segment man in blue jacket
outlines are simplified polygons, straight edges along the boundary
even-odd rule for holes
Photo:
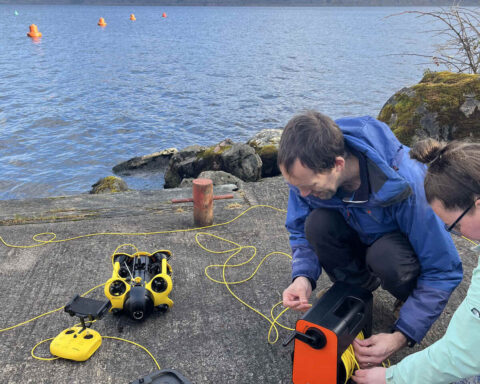
[[[452,292],[462,279],[462,268],[460,259],[451,238],[426,201],[423,186],[425,166],[408,158],[409,149],[400,143],[387,125],[370,117],[345,118],[334,121],[318,112],[310,111],[290,119],[283,132],[278,153],[279,167],[290,188],[286,226],[289,232],[292,251],[292,284],[283,292],[283,302],[285,306],[302,311],[309,309],[308,299],[323,268],[333,282],[338,280],[361,286],[373,291],[380,285],[403,304],[392,333],[380,333],[354,345],[360,365],[379,364],[402,347],[420,342],[443,310]]]

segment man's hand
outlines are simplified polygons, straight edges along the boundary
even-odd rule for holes
[[[367,368],[373,365],[379,365],[392,354],[407,345],[406,337],[399,331],[392,333],[382,333],[374,335],[364,340],[355,339],[353,343],[356,358],[361,368]]]
[[[352,378],[357,384],[386,384],[386,368],[380,367],[374,367],[370,369],[362,369],[356,371]]]
[[[307,302],[310,296],[312,291],[312,287],[309,279],[303,276],[299,276],[294,280],[288,288],[284,290],[283,295],[283,305],[292,309],[299,311],[304,311],[308,310],[312,306]]]

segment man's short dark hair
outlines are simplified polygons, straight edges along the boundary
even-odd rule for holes
[[[345,156],[344,138],[340,129],[332,119],[316,111],[308,111],[294,117],[288,122],[283,131],[279,145],[277,162],[279,166],[283,166],[286,172],[289,173],[297,157],[302,165],[312,170],[316,173],[321,173],[333,168],[335,164],[335,160],[337,156]]]

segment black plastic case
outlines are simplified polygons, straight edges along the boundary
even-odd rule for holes
[[[129,383],[132,384],[191,384],[191,382],[187,380],[184,376],[174,370],[168,369],[162,369],[162,370],[154,372],[139,379]]]

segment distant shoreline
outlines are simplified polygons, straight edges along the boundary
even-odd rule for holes
[[[261,7],[363,7],[402,7],[417,6],[440,7],[447,7],[452,5],[452,1],[444,0],[413,0],[409,1],[401,0],[305,0],[296,1],[288,0],[207,0],[167,0],[163,1],[145,0],[129,0],[107,1],[81,0],[25,0],[19,2],[15,0],[0,0],[0,4],[5,5],[90,5],[113,6],[208,6]],[[465,0],[461,2],[460,6],[479,6],[478,0]]]

